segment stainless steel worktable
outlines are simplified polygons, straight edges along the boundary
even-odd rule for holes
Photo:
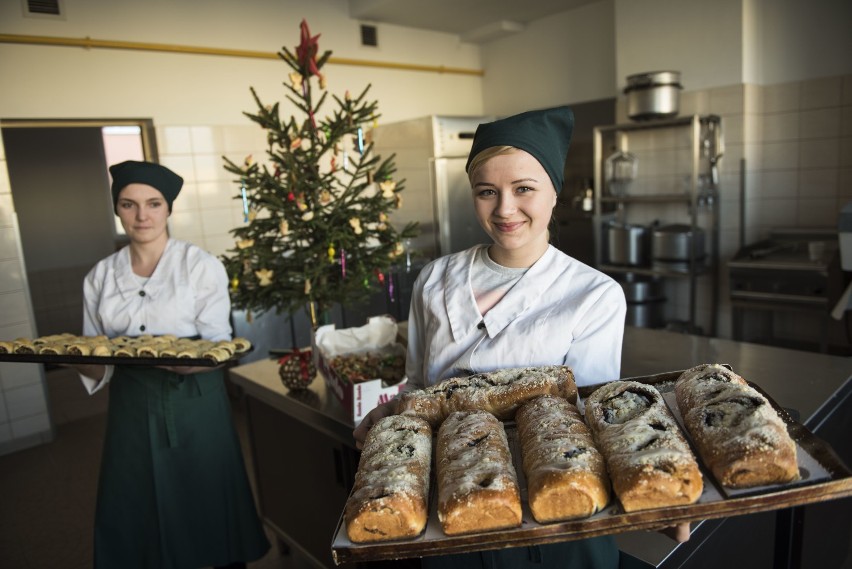
[[[831,443],[848,464],[851,449],[846,434],[852,412],[840,412],[852,407],[852,359],[842,357],[648,329],[628,327],[625,333],[621,377],[641,376],[688,368],[699,363],[726,363],[747,379],[759,385],[782,406],[793,411],[806,426]],[[284,528],[286,512],[281,504],[270,504],[271,498],[288,499],[271,486],[276,479],[289,471],[285,465],[274,475],[263,475],[265,465],[277,463],[265,455],[275,445],[284,446],[288,433],[277,434],[265,445],[263,441],[272,435],[261,430],[273,424],[262,418],[273,412],[286,416],[290,428],[297,423],[341,448],[332,449],[334,460],[329,469],[338,471],[337,479],[342,487],[328,510],[340,512],[350,478],[338,472],[356,466],[351,432],[354,426],[336,399],[327,391],[321,379],[315,380],[306,393],[292,393],[280,383],[275,360],[262,360],[230,369],[230,377],[247,395],[249,418],[262,513],[284,541],[308,554],[318,566],[329,566],[330,555],[322,555],[321,547],[329,548],[336,517],[328,522],[331,528],[312,551]],[[790,543],[778,537],[787,522],[777,524],[775,515],[771,513],[702,522],[695,526],[690,541],[681,545],[655,532],[633,532],[615,536],[625,558],[624,567],[712,567],[725,561],[713,561],[721,548],[735,549],[728,533],[740,534],[743,530],[734,526],[732,519],[747,524],[745,542],[754,553],[756,561],[737,566],[762,567],[797,567],[801,551],[777,551],[777,541],[789,549]],[[769,554],[768,564],[762,566],[758,560],[767,556],[758,546],[761,533],[759,526],[767,525]],[[849,528],[841,523],[841,537],[847,548],[850,541]],[[312,493],[310,488],[298,488],[299,493]],[[271,512],[281,512],[275,520]],[[850,500],[843,500],[848,511]],[[328,493],[320,487],[317,492]]]

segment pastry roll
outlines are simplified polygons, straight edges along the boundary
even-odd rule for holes
[[[591,433],[576,407],[564,399],[551,396],[542,396],[523,405],[518,411],[515,418],[521,448],[523,469],[526,477],[529,505],[534,518],[541,523],[587,517],[605,508],[609,500],[609,482],[603,457],[597,449]]]
[[[799,478],[796,445],[789,435],[784,422],[766,399],[737,374],[718,364],[704,364],[685,371],[676,382],[675,394],[686,427],[693,440],[702,459],[719,482],[726,487],[739,488],[791,482]]]
[[[236,348],[236,353],[243,353],[251,349],[252,344],[250,340],[240,337],[235,337],[232,341]]]
[[[108,344],[104,343],[100,343],[93,346],[91,355],[101,357],[108,357],[113,355],[113,348]]]
[[[159,358],[173,358],[177,357],[177,350],[173,347],[165,347],[159,351]]]
[[[159,355],[159,349],[153,344],[145,344],[147,345],[142,345],[137,348],[137,357],[144,358],[157,358]]]
[[[399,412],[423,417],[436,429],[451,412],[470,410],[486,410],[501,420],[511,420],[519,407],[525,402],[545,394],[560,396],[572,402],[576,402],[577,391],[572,370],[566,366],[545,366],[539,367],[514,368],[482,373],[460,378],[453,378],[423,389],[405,393],[400,397]]]
[[[632,381],[614,381],[599,388],[586,399],[586,420],[605,459],[609,476],[615,493],[626,512],[695,503],[703,492],[703,481],[697,462],[679,428],[658,390],[652,386]]]
[[[344,519],[349,540],[357,543],[382,541],[415,537],[424,530],[428,516],[428,504],[429,484],[432,450],[432,431],[427,422],[412,416],[393,415],[380,420],[369,430],[359,463],[352,492],[344,507]]]
[[[90,344],[83,342],[77,342],[69,344],[66,351],[69,355],[82,356],[87,356],[91,355],[92,347]]]
[[[25,338],[19,338],[13,342],[13,349],[14,353],[19,354],[36,354],[36,348],[32,340]]]
[[[51,355],[63,355],[66,351],[65,347],[61,344],[55,343],[51,343],[49,344],[43,344],[38,347],[38,354]]]
[[[136,357],[137,352],[135,347],[128,345],[124,345],[116,348],[113,355],[117,357]]]
[[[200,354],[198,350],[193,348],[185,349],[178,350],[176,357],[180,358],[191,359],[198,359]]]
[[[494,415],[485,410],[453,412],[442,424],[437,437],[436,464],[438,487],[438,518],[446,535],[456,535],[520,526],[522,511],[517,478],[503,425]]]
[[[213,361],[219,363],[226,361],[230,359],[231,355],[227,350],[219,348],[214,347],[203,352],[202,357]]]
[[[214,344],[214,349],[219,349],[224,350],[228,352],[229,357],[233,356],[237,351],[236,345],[232,342],[228,341],[219,341]]]
[[[4,341],[0,341],[0,354],[9,354],[14,353],[14,346],[13,342]]]

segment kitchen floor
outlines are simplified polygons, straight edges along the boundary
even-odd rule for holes
[[[93,524],[100,457],[106,419],[107,394],[87,395],[73,371],[59,369],[46,372],[51,412],[56,429],[54,441],[39,446],[0,457],[0,567],[12,569],[87,569],[92,567]],[[307,569],[310,565],[294,553],[285,554],[280,551],[276,541],[270,533],[271,549],[264,558],[248,565],[249,569]],[[234,402],[234,419],[245,451],[249,448],[246,438],[245,420],[239,402]],[[247,467],[251,470],[251,456],[246,452]]]

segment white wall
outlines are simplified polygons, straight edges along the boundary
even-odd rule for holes
[[[852,73],[852,2],[844,0],[743,0],[744,26],[744,67],[743,82],[764,85],[777,84]]]
[[[696,90],[719,86],[738,84],[742,82],[742,29],[741,0],[615,0],[616,76],[619,87],[624,88],[628,75],[659,70],[675,70],[681,72],[681,82],[686,90]]]
[[[282,83],[290,69],[282,61],[217,56],[43,46],[0,44],[0,62],[4,87],[0,92],[0,115],[4,118],[79,117],[152,117],[156,124],[244,124],[243,110],[255,110],[248,89],[253,85],[264,100],[283,100]],[[320,51],[333,50],[334,57],[474,69],[480,69],[479,48],[461,43],[457,36],[378,24],[379,48],[361,47],[358,21],[349,19],[346,2],[339,0],[264,0],[185,2],[140,2],[132,0],[77,0],[64,3],[68,10],[66,21],[22,17],[21,2],[0,2],[0,33],[140,42],[258,51],[273,54],[286,44],[292,51],[299,40],[299,22],[306,17],[313,33],[320,34]],[[372,97],[378,100],[384,121],[397,120],[430,113],[481,114],[481,77],[328,64],[325,70],[330,91],[341,94],[348,89],[354,93],[373,83]]]
[[[605,0],[531,23],[521,33],[487,43],[481,48],[485,72],[482,96],[486,114],[505,115],[530,109],[613,98],[617,90],[615,68],[615,39],[613,33],[613,5],[611,0]]]

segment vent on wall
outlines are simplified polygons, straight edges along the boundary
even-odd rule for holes
[[[64,19],[65,15],[63,3],[64,0],[22,0],[23,3],[24,15],[28,17],[53,18]]]
[[[372,46],[374,47],[378,45],[377,30],[376,26],[370,25],[361,25],[361,41],[362,45],[367,46]]]

